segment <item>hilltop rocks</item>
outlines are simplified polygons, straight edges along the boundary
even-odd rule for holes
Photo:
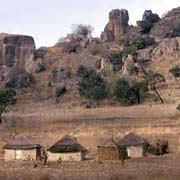
[[[103,33],[102,33],[101,37],[103,41],[112,41],[121,39],[122,36],[126,33],[127,33],[129,17],[128,11],[124,9],[118,10],[120,9],[114,9],[116,10],[112,10],[109,14],[109,21],[105,28]]]
[[[166,38],[171,37],[169,38],[180,36],[180,7],[178,8],[176,8],[167,13],[158,23],[154,24],[154,25],[149,33],[153,36],[161,38]]]
[[[156,14],[152,13],[152,11],[150,10],[146,10],[143,15],[142,20],[143,21],[137,21],[137,25],[139,32],[146,33],[148,33],[151,29],[152,28],[154,23],[157,23],[160,19],[160,17]]]
[[[24,67],[26,63],[27,60],[33,58],[33,56],[35,49],[35,45],[34,40],[31,36],[19,35],[1,34],[0,35],[0,65],[5,65],[9,67]]]
[[[21,68],[19,68],[15,67],[17,68],[6,69],[4,72],[3,77],[3,81],[6,87],[15,88],[20,88],[27,87],[29,86],[31,82],[31,78],[29,74],[23,69]]]

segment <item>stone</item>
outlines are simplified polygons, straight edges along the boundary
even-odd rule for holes
[[[36,58],[38,59],[31,59],[27,60],[26,65],[26,71],[29,73],[38,73],[44,70],[45,70],[45,65],[42,60],[41,58]]]
[[[14,68],[7,69],[7,71],[5,71],[3,77],[3,81],[6,87],[13,88],[19,88],[28,87],[31,83],[31,78],[29,74],[24,70],[24,69],[16,67]]]
[[[170,38],[180,36],[180,7],[178,8],[173,9],[169,12],[158,22],[154,24],[150,32],[151,35],[158,38]]]
[[[70,69],[58,68],[54,68],[51,72],[50,79],[51,83],[56,84],[58,84],[65,83],[63,82],[71,76],[71,71]]]
[[[35,49],[35,45],[34,40],[31,36],[21,35],[2,34],[1,32],[0,37],[0,65],[5,65],[9,67],[25,67],[26,61],[33,58],[34,53]]]
[[[145,49],[139,50],[137,52],[137,61],[141,63],[143,63],[151,60],[152,54],[151,56],[153,49],[153,47],[150,47]]]
[[[105,28],[103,33],[101,35],[101,39],[104,41],[110,41],[119,40],[121,39],[123,35],[127,33],[129,17],[128,11],[124,9],[118,10],[120,9],[114,9],[116,10],[112,10],[109,14],[109,21]]]

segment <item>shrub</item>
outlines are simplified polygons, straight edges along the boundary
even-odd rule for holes
[[[177,65],[173,67],[168,71],[171,73],[172,73],[174,77],[180,77],[180,67],[178,67]]]
[[[175,108],[180,112],[180,104],[178,104],[179,105]]]
[[[108,57],[109,60],[111,64],[116,65],[123,63],[122,62],[123,53],[121,52],[111,52]]]
[[[66,87],[64,86],[62,87],[57,87],[56,90],[56,96],[59,97],[65,93],[66,91]]]
[[[89,99],[99,100],[105,98],[106,96],[106,86],[104,81],[101,76],[96,73],[97,72],[91,69],[89,70],[82,66],[81,66],[79,70],[78,71],[79,76],[80,74],[81,79],[79,83],[79,91],[80,95],[85,97]]]
[[[146,46],[146,42],[145,38],[138,36],[140,37],[135,37],[131,39],[125,39],[123,44],[124,44],[125,49],[124,50],[124,54],[126,55],[130,54],[134,57],[137,56],[137,50],[142,49],[144,49]]]

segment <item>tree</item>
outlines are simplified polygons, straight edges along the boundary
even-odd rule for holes
[[[102,77],[95,72],[97,71],[90,69],[90,70],[84,67],[80,66],[80,70],[79,68],[78,73],[81,78],[80,82],[79,83],[79,91],[80,95],[85,97],[89,99],[100,100],[106,97],[106,86],[104,81]]]
[[[114,94],[117,99],[123,104],[128,104],[126,105],[133,104],[140,104],[145,96],[145,95],[148,90],[147,85],[145,81],[135,82],[131,85],[130,85],[126,79],[122,78],[117,82],[115,89],[114,90]]]
[[[140,104],[142,100],[145,96],[145,95],[148,90],[148,89],[147,85],[145,81],[141,81],[139,82],[134,82],[134,83],[130,89],[130,91],[132,91],[133,96],[134,94],[135,100],[136,100],[138,104]]]
[[[94,28],[93,27],[89,25],[75,24],[73,25],[72,26],[72,34],[76,35],[75,36],[75,37],[84,39],[89,38],[93,37],[92,36],[92,33]]]
[[[156,72],[150,71],[149,72],[145,72],[145,80],[147,84],[148,85],[150,90],[154,91],[156,95],[157,95],[161,102],[162,103],[164,103],[164,101],[160,95],[157,89],[157,86],[160,84],[165,82],[165,77],[161,74]]]
[[[12,105],[16,103],[16,99],[15,98],[16,94],[15,90],[11,89],[8,89],[0,91],[0,123],[2,123],[2,115],[5,110],[7,106]]]
[[[122,78],[120,79],[119,79],[115,87],[114,92],[114,96],[123,104],[130,104],[131,100],[130,97],[130,93],[129,89],[130,91],[130,86],[127,80],[123,78]]]

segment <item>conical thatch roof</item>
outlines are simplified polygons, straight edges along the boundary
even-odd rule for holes
[[[3,147],[6,149],[18,149],[20,150],[23,149],[21,150],[25,149],[29,149],[40,148],[41,146],[41,145],[37,143],[26,137],[20,136],[16,138],[8,143]]]
[[[52,152],[53,153],[58,153],[62,152],[60,153],[70,152],[74,152],[87,151],[86,148],[85,148],[78,143],[75,137],[67,135],[65,136],[61,139],[48,149],[48,151]]]
[[[117,148],[117,146],[114,140],[112,139],[107,139],[105,140],[104,140],[98,144],[98,147],[109,148]]]
[[[133,133],[129,133],[129,134],[124,137],[125,138],[120,139],[117,143],[118,146],[135,146],[140,145],[147,144],[146,138],[145,140],[143,137],[142,137],[138,135]]]

